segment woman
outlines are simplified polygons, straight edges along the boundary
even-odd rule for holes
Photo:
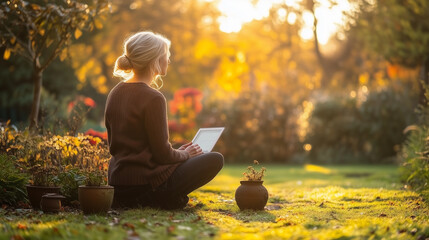
[[[166,100],[162,93],[150,86],[162,75],[166,75],[170,56],[170,41],[160,35],[149,32],[140,32],[131,36],[124,44],[124,54],[117,59],[114,70],[114,75],[125,79],[111,90],[107,98],[105,113],[105,123],[107,128],[109,148],[112,157],[109,163],[108,176],[109,185],[115,186],[113,208],[145,206],[158,207],[165,209],[179,209],[185,207],[189,199],[186,195],[207,183],[216,176],[223,166],[223,156],[219,153],[212,152],[203,154],[200,147],[190,142],[174,150],[169,142]]]

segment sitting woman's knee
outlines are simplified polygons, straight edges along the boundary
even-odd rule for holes
[[[217,152],[212,152],[210,153],[211,155],[211,161],[214,166],[215,167],[220,171],[223,167],[224,163],[224,159],[223,155]]]

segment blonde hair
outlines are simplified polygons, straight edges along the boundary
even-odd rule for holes
[[[171,43],[168,39],[159,34],[156,34],[152,32],[138,32],[127,39],[124,44],[124,53],[116,60],[113,75],[128,80],[136,74],[145,74],[149,72],[155,79],[151,82],[158,88],[163,87],[156,84],[157,80],[162,80],[159,74],[162,72],[159,62],[160,58],[165,54],[169,54],[169,50]]]

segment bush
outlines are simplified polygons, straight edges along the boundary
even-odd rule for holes
[[[409,185],[413,188],[417,190],[425,190],[429,189],[429,127],[425,126],[413,126],[409,128],[411,132],[403,146],[402,151],[402,157],[404,162],[401,168],[401,174],[403,182]]]
[[[311,162],[328,163],[355,162],[359,161],[361,154],[364,150],[364,144],[359,136],[362,134],[360,127],[359,115],[355,99],[342,99],[330,99],[325,102],[316,103],[309,120],[309,128],[306,137],[305,144],[310,144],[311,148],[309,155]]]
[[[63,136],[47,134],[43,135],[31,134],[27,131],[22,131],[12,130],[7,124],[0,133],[0,153],[15,157],[17,162],[30,176],[29,182],[35,185],[50,186],[54,185],[61,187],[62,193],[66,196],[68,201],[77,200],[77,196],[78,186],[82,184],[93,184],[91,185],[103,184],[107,182],[107,168],[110,155],[106,143],[97,137],[80,134],[76,136]]]
[[[411,96],[400,92],[391,88],[387,88],[382,90],[369,93],[365,98],[340,97],[338,98],[332,97],[325,101],[316,103],[313,111],[309,120],[309,130],[304,143],[312,145],[309,154],[309,161],[320,163],[382,163],[393,162],[397,153],[400,149],[400,144],[406,139],[402,132],[405,127],[416,120],[412,111],[413,102]]]
[[[402,156],[401,179],[407,184],[416,190],[425,191],[428,196],[429,184],[429,88],[426,84],[425,89],[425,94],[426,102],[417,108],[417,112],[419,116],[419,121],[418,125],[408,127],[406,132],[409,132],[406,140],[402,147]]]
[[[222,153],[229,162],[248,162],[256,159],[262,162],[285,162],[289,160],[296,151],[298,144],[297,130],[293,105],[287,96],[273,92],[266,94],[256,91],[250,91],[240,94],[239,98],[226,102],[221,102],[207,103],[199,117],[200,126],[207,127],[225,126],[225,130],[215,148]]]
[[[21,201],[26,201],[26,189],[25,185],[26,185],[28,181],[28,177],[26,174],[22,173],[14,166],[15,160],[14,156],[9,156],[5,154],[0,154],[0,204],[6,204],[14,206]]]

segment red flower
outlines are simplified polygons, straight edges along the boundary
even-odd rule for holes
[[[201,103],[203,96],[201,91],[197,89],[193,88],[184,88],[175,92],[173,100],[169,102],[170,106],[170,110],[172,114],[176,114],[179,108],[179,106],[185,106],[189,108],[189,107],[197,113],[199,113],[202,109],[202,105]]]
[[[95,101],[92,98],[88,97],[81,96],[77,96],[74,101],[69,102],[67,108],[67,112],[70,113],[73,109],[76,104],[80,102],[83,102],[84,105],[90,107],[90,108],[94,108],[96,105]]]
[[[103,132],[101,132],[94,130],[92,128],[88,130],[83,134],[88,135],[95,137],[98,137],[104,140],[107,140],[107,131]],[[92,145],[91,139],[90,142]]]
[[[92,146],[93,144],[93,146],[97,144],[97,143],[94,139],[90,139],[89,141]]]
[[[83,101],[86,106],[94,108],[96,105],[95,101],[91,98],[89,97],[85,97],[83,100]]]

